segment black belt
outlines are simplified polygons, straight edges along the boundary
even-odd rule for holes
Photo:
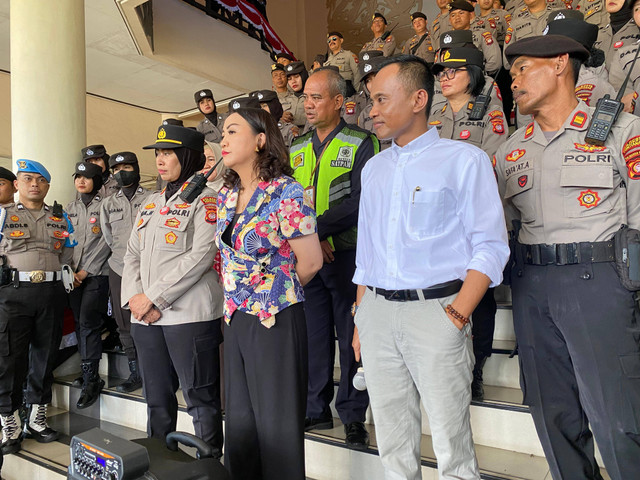
[[[380,288],[368,286],[368,288],[378,295],[382,296],[386,299],[392,301],[398,301],[400,302],[421,300],[417,292],[421,291],[424,299],[433,299],[447,297],[456,293],[461,289],[463,281],[459,279],[432,286],[426,289],[418,290],[414,289],[396,290],[385,290]]]
[[[592,263],[611,262],[615,260],[615,252],[613,240],[600,242],[587,242],[560,244],[535,244],[531,245],[517,244],[519,256],[525,264],[532,265],[571,265],[583,263]]]

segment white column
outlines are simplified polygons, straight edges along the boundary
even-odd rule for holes
[[[25,158],[41,162],[52,175],[51,186],[46,202],[52,205],[54,200],[65,205],[76,196],[71,176],[75,163],[81,159],[80,152],[86,141],[86,77],[84,0],[10,0],[11,108],[12,143],[13,168],[15,172],[17,159]]]

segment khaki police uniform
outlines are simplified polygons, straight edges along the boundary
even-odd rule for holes
[[[575,9],[580,11],[583,13],[585,21],[598,26],[599,30],[597,39],[593,46],[608,54],[607,53],[611,47],[612,31],[609,22],[609,15],[606,9],[606,4],[604,0],[578,0]]]
[[[338,53],[334,54],[331,52],[328,53],[328,57],[322,66],[333,66],[338,67],[340,75],[347,81],[351,81],[355,89],[358,89],[359,82],[358,63],[358,58],[355,54],[348,50],[341,49]]]
[[[505,48],[519,40],[533,36],[541,35],[546,27],[549,14],[553,10],[567,7],[563,3],[561,7],[554,8],[548,5],[547,8],[540,12],[534,14],[530,12],[526,6],[523,7],[513,14],[510,25],[506,31],[504,43]],[[503,65],[505,69],[509,70],[511,66],[503,52]]]
[[[473,98],[468,107],[454,113],[448,102],[441,108],[432,112],[429,118],[429,126],[437,128],[440,138],[464,141],[482,149],[490,158],[495,154],[499,146],[505,142],[508,136],[508,126],[505,122],[504,113],[500,107],[490,105],[482,119],[476,121],[468,119],[472,104]]]
[[[129,360],[137,360],[135,346],[130,334],[130,311],[121,308],[121,283],[124,267],[124,258],[127,249],[127,245],[138,211],[151,192],[139,186],[130,201],[124,194],[122,190],[102,202],[100,213],[100,224],[106,245],[110,248],[111,254],[108,260],[109,269],[109,281],[111,296],[113,300],[113,311],[117,323],[121,342]]]
[[[430,27],[430,31],[429,31],[432,43],[432,44],[436,50],[440,44],[440,37],[442,33],[450,30],[451,28],[449,21],[449,13],[448,11],[445,13],[440,12],[433,21]]]
[[[396,49],[396,41],[395,37],[391,34],[389,34],[383,41],[382,37],[377,37],[364,44],[360,52],[371,50],[378,50],[382,51],[384,56],[387,57],[393,55]]]
[[[478,15],[472,25],[472,29],[475,24],[479,28],[490,31],[493,36],[498,42],[501,45],[503,45],[507,29],[511,20],[510,15],[505,10],[499,9],[501,10],[492,9],[487,15],[483,16]]]
[[[622,112],[603,148],[585,143],[585,135],[594,110],[581,101],[549,142],[535,121],[515,132],[495,156],[497,178],[509,220],[515,218],[521,221],[514,268],[511,273],[515,330],[518,340],[524,402],[529,407],[554,478],[598,478],[590,426],[594,433],[608,472],[612,478],[624,479],[637,477],[637,460],[640,456],[640,446],[637,441],[640,430],[640,384],[635,373],[640,363],[640,351],[637,334],[637,306],[633,293],[622,287],[613,265],[614,253],[610,240],[623,224],[640,228],[640,120]]]
[[[629,70],[633,61],[640,37],[640,33],[632,18],[621,30],[614,35],[609,57],[610,64],[609,71],[609,81],[616,90],[620,89]],[[637,61],[626,88],[625,95],[633,91],[640,76],[640,60]]]
[[[283,137],[286,147],[290,147],[292,141],[299,133],[299,128],[291,123],[280,121],[278,123],[278,127]]]
[[[52,371],[62,336],[62,327],[66,293],[61,280],[61,265],[72,263],[73,248],[66,247],[69,229],[66,219],[54,216],[52,208],[45,204],[39,211],[31,211],[19,202],[5,205],[6,216],[0,248],[0,255],[6,256],[8,266],[14,269],[9,283],[0,287],[0,413],[7,416],[19,408],[23,400],[23,383],[27,379],[26,404],[47,404],[51,402]]]
[[[223,441],[220,405],[218,348],[222,340],[220,320],[222,316],[223,296],[217,273],[213,268],[216,252],[215,237],[217,214],[215,192],[207,187],[191,204],[179,199],[180,189],[167,200],[164,191],[148,195],[138,212],[125,254],[122,287],[122,305],[127,308],[130,297],[143,292],[163,314],[156,323],[148,325],[132,317],[131,333],[136,345],[148,406],[148,430],[151,436],[162,437],[176,429],[177,411],[175,396],[179,379],[188,410],[192,417],[196,435],[220,451]]]
[[[111,252],[103,237],[100,219],[100,214],[103,198],[97,193],[86,207],[82,200],[76,200],[68,205],[66,210],[69,218],[73,225],[75,239],[78,243],[73,250],[73,263],[75,273],[84,270],[89,273],[85,280],[69,294],[70,304],[74,314],[80,356],[83,361],[97,361],[101,360],[102,350],[101,332],[108,308],[108,259]]]
[[[196,130],[204,135],[205,135],[205,140],[216,143],[219,143],[222,139],[222,130],[224,122],[226,116],[221,114],[217,114],[217,124],[215,125],[206,117],[197,125]]]
[[[490,109],[495,109],[491,106],[502,109],[502,98],[500,89],[494,79],[485,74],[485,83],[488,84],[489,82],[493,82],[493,88],[490,95],[491,98],[490,103]],[[434,112],[441,109],[447,101],[445,97],[442,94],[440,83],[437,79],[435,79],[434,86],[434,97],[432,102],[431,111]]]
[[[367,103],[367,98],[363,90],[362,91],[345,99],[341,111],[341,116],[348,124],[355,125],[357,124],[359,115],[365,107]]]
[[[426,32],[423,36],[414,35],[406,41],[402,48],[402,54],[412,54],[420,57],[429,63],[433,63],[434,61],[435,52],[429,32]]]
[[[471,28],[473,36],[473,42],[477,49],[482,51],[485,61],[484,71],[492,76],[495,76],[502,66],[502,57],[500,47],[498,43],[491,33],[491,32],[475,24]]]
[[[572,9],[573,0],[547,0],[547,7],[551,10]],[[505,10],[507,13],[512,14],[515,19],[515,14],[524,7],[526,7],[524,0],[507,0]]]
[[[291,90],[287,89],[287,92],[283,93],[278,92],[277,94],[283,108],[284,112],[290,111],[293,116],[293,124],[299,127],[303,126],[306,121],[306,116],[304,110],[304,102],[302,98],[294,94]]]
[[[588,67],[584,65],[581,66],[575,90],[577,98],[585,102],[588,106],[595,107],[599,99],[607,94],[614,99],[617,93],[615,88],[607,81],[608,75],[604,64],[598,67]]]

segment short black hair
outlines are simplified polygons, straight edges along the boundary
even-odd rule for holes
[[[475,97],[480,95],[486,83],[486,81],[483,70],[482,68],[476,65],[466,65],[467,73],[469,77],[469,85],[466,92]]]
[[[428,100],[424,114],[428,117],[430,112],[434,93],[434,78],[429,65],[424,59],[414,55],[403,54],[398,56],[390,57],[380,66],[380,70],[385,67],[394,64],[398,64],[399,68],[399,76],[406,90],[411,93],[424,88],[428,95]]]

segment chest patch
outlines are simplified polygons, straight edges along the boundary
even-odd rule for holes
[[[176,243],[177,239],[177,235],[173,232],[168,232],[165,236],[165,240],[167,244],[171,244],[172,245]]]
[[[521,158],[526,152],[526,150],[522,149],[516,149],[508,154],[505,159],[510,162],[514,162]]]
[[[601,199],[600,198],[597,192],[593,191],[589,189],[588,190],[580,192],[578,199],[580,205],[588,209],[597,206]]]
[[[353,152],[353,147],[349,146],[344,146],[339,149],[338,155],[335,160],[330,161],[330,166],[332,167],[347,168],[351,168],[352,164]]]
[[[292,161],[293,167],[294,169],[299,167],[304,166],[304,154],[302,153],[298,153],[293,159],[293,163]]]

